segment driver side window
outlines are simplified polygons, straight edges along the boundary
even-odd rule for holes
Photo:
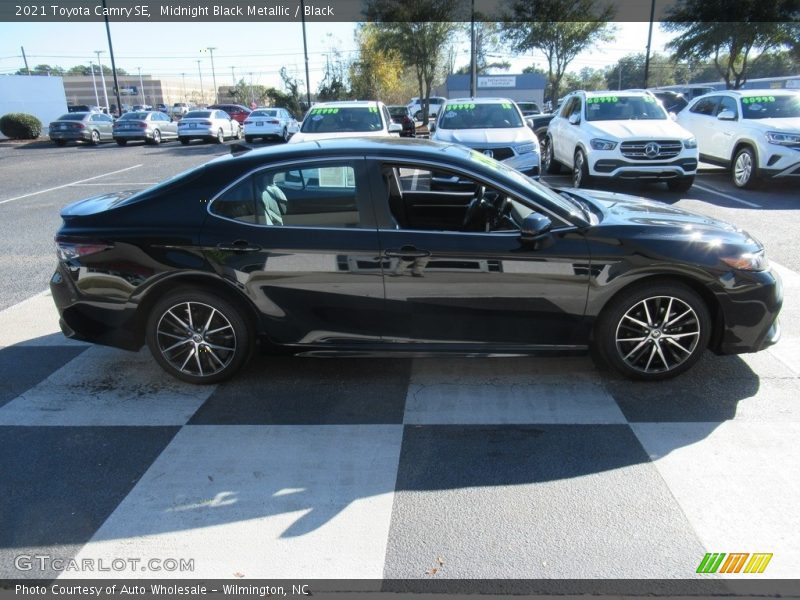
[[[481,232],[518,230],[512,216],[512,203],[505,193],[463,175],[450,172],[433,170],[421,165],[392,165],[384,164],[381,171],[390,213],[396,229],[443,231]]]

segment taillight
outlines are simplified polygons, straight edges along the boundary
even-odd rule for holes
[[[56,236],[55,241],[58,258],[63,261],[68,261],[98,253],[113,248],[113,244],[103,242],[94,240],[80,240],[63,236]]]
[[[137,123],[137,124],[139,128],[146,129],[147,127],[147,123],[143,122],[142,122]]]
[[[246,120],[245,119],[244,124],[250,124],[253,123],[249,120]]]
[[[270,124],[279,124],[279,121],[274,119],[269,120],[265,121]]]
[[[199,124],[207,126],[211,126],[213,123],[210,121],[200,121]]]
[[[82,123],[76,123],[78,124],[73,124],[73,128],[80,129],[85,129],[86,125]]]

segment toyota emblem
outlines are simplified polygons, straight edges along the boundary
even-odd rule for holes
[[[488,149],[483,151],[483,154],[487,156],[488,157],[493,158],[493,151]]]
[[[644,149],[645,155],[649,158],[656,158],[660,151],[660,147],[658,143],[654,142],[651,142],[646,145]]]

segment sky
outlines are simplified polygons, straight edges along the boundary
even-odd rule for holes
[[[213,23],[197,22],[175,23],[125,23],[111,22],[111,30],[116,66],[136,75],[140,66],[143,73],[159,77],[198,77],[198,59],[204,81],[211,81],[211,56],[205,48],[213,47],[217,85],[228,85],[242,78],[255,84],[280,87],[279,69],[284,65],[292,76],[305,80],[301,23]],[[97,59],[95,50],[103,50],[100,59],[103,64],[110,66],[105,28],[102,22],[80,23],[15,23],[1,22],[0,27],[0,74],[11,74],[23,67],[20,46],[24,47],[29,65],[48,64],[67,68]],[[324,75],[327,57],[336,49],[345,60],[357,55],[354,38],[355,22],[308,22],[307,30],[311,87],[314,92]],[[596,47],[578,56],[568,70],[577,71],[584,67],[599,68],[616,63],[619,58],[631,53],[643,53],[647,43],[648,23],[616,23],[617,35],[614,42]],[[512,63],[511,73],[517,73],[532,64],[546,69],[546,60],[541,53],[515,57],[510,53],[498,56]],[[653,32],[653,51],[661,52],[670,35],[662,32],[656,22]],[[469,44],[466,36],[458,50],[456,68],[469,63]]]

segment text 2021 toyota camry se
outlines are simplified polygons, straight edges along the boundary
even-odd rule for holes
[[[572,189],[552,190],[483,155],[459,146],[393,138],[319,141],[255,150],[218,158],[142,192],[101,195],[72,204],[62,211],[63,224],[56,237],[59,262],[50,284],[66,336],[137,351],[145,342],[160,365],[177,378],[197,384],[227,379],[244,365],[258,341],[306,355],[459,353],[473,355],[571,353],[596,349],[599,357],[628,377],[653,381],[677,375],[695,363],[706,348],[725,355],[757,351],[777,342],[782,291],[778,276],[769,269],[761,243],[731,225],[656,202],[612,193]]]

